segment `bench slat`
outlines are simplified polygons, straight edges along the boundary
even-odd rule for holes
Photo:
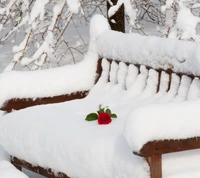
[[[73,93],[69,95],[63,95],[51,97],[40,98],[36,98],[35,100],[32,98],[24,98],[20,99],[20,98],[8,100],[0,109],[3,111],[11,112],[14,108],[14,110],[18,110],[33,106],[45,104],[56,103],[68,101],[76,99],[81,99],[85,97],[86,97],[89,92],[90,91],[82,91],[84,92],[79,92]]]
[[[71,178],[66,175],[66,174],[58,172],[57,174],[56,172],[56,175],[53,173],[51,169],[46,169],[45,167],[45,169],[39,166],[34,166],[27,162],[23,160],[17,159],[19,158],[13,157],[11,155],[11,163],[17,167],[17,168],[22,167],[32,171],[39,174],[49,178]]]
[[[158,155],[175,152],[196,149],[200,148],[200,137],[196,137],[192,138],[176,140],[166,140],[152,141],[145,144],[142,148],[139,153],[133,153],[135,154],[144,157],[148,157],[152,155]]]

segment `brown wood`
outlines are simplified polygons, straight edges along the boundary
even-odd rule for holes
[[[146,161],[148,162],[150,169],[150,177],[153,178],[162,178],[162,156],[160,155],[150,155],[152,156],[146,157]]]
[[[101,75],[103,69],[102,68],[102,58],[101,58],[98,60],[96,72],[96,76],[95,85],[97,83]]]
[[[45,169],[39,166],[34,166],[27,162],[23,160],[21,160],[15,157],[11,157],[11,163],[15,165],[17,167],[22,167],[32,171],[39,174],[44,176],[48,178],[69,178],[66,174],[62,173],[60,173],[60,172],[55,175],[52,171],[52,170],[47,168]]]
[[[61,95],[52,97],[36,98],[37,99],[29,98],[21,98],[23,99],[18,98],[14,99],[9,99],[11,100],[6,101],[0,109],[0,110],[10,112],[14,109],[14,110],[18,110],[33,106],[45,104],[56,103],[68,101],[76,99],[81,99],[87,96],[88,92],[89,91],[82,91],[84,92],[79,92],[73,93],[69,95]]]
[[[119,31],[125,33],[125,24],[124,9],[124,4],[122,4],[122,5],[119,9],[114,15],[109,18],[108,17],[108,21],[110,25],[112,30]],[[112,5],[116,5],[118,0],[111,0],[111,2],[114,4]],[[107,2],[107,11],[109,10],[111,6],[109,2]],[[111,19],[112,21],[112,19],[117,23],[112,23]]]
[[[170,73],[169,76],[169,80],[167,92],[170,90],[172,78],[172,73]]]
[[[167,140],[151,141],[145,144],[142,148],[139,153],[134,153],[136,154],[145,157],[147,157],[155,154],[156,155],[160,155],[162,154],[175,152],[182,151],[191,150],[200,148],[200,137],[196,137],[194,138],[183,139],[177,140]]]
[[[133,153],[140,156],[145,157],[150,167],[150,170],[151,178],[161,178],[162,176],[162,154],[171,153],[176,152],[189,150],[198,149],[200,148],[200,137],[196,137],[192,138],[175,140],[167,140],[151,141],[146,143],[142,148],[139,153],[135,152]]]
[[[161,75],[162,71],[158,71],[158,79],[157,90],[157,94],[159,92],[160,88],[161,79]]]

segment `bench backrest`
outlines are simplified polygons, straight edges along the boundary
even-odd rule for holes
[[[117,61],[113,60],[108,60],[111,64],[114,63],[118,65],[122,63],[128,67],[127,72],[125,80],[125,89],[130,86],[135,79],[137,75],[144,74],[143,78],[144,82],[151,82],[154,88],[154,93],[159,93],[165,92],[168,94],[168,98],[173,97],[177,95],[176,100],[180,100],[195,99],[195,97],[200,96],[200,83],[199,76],[195,76],[191,74],[177,73],[174,72],[170,69],[166,70],[162,69],[154,69],[151,67],[137,64],[127,63]],[[81,99],[87,96],[89,91],[79,91],[75,93],[57,96],[48,97],[40,98],[32,99],[34,98],[14,98],[7,101],[5,103],[1,108],[1,110],[9,112],[13,110],[17,110],[32,106],[39,105],[43,104],[56,103],[67,101],[75,99]],[[96,73],[97,73],[96,82],[97,82],[102,72],[102,59],[99,59],[98,61]],[[151,80],[155,80],[152,83]]]

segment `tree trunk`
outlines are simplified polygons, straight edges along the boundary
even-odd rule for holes
[[[112,16],[109,18],[108,16],[108,20],[112,30],[114,30],[119,31],[124,33],[125,31],[125,27],[124,12],[124,4],[122,4],[122,5],[116,13]],[[116,5],[118,0],[109,0],[114,4],[112,5]],[[107,2],[107,13],[108,11],[111,6],[109,2]]]

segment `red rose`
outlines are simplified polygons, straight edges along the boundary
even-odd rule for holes
[[[112,120],[110,114],[106,112],[101,112],[98,117],[98,124],[103,125],[104,124],[108,124],[112,122]]]

